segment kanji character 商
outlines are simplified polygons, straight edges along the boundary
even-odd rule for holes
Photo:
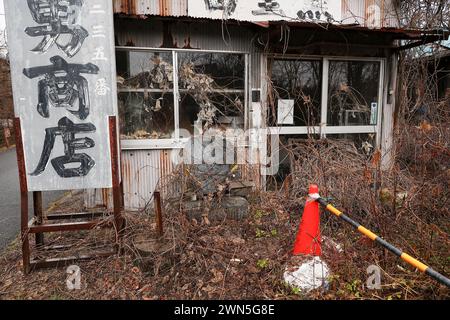
[[[90,111],[90,107],[88,87],[88,83],[86,79],[79,74],[98,74],[99,68],[95,65],[91,63],[84,64],[68,64],[61,56],[55,56],[50,59],[52,65],[46,66],[41,66],[24,69],[23,73],[30,79],[38,77],[42,78],[38,83],[38,102],[37,109],[40,115],[46,118],[49,118],[49,103],[56,107],[65,107],[73,114],[77,116],[82,120],[86,119]],[[78,110],[71,110],[74,106],[78,98]]]

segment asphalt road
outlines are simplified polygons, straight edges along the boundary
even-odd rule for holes
[[[20,233],[20,193],[17,164],[16,159],[16,152],[14,148],[4,152],[0,152],[0,252]],[[44,210],[53,202],[59,199],[65,192],[60,191],[55,192],[43,192],[43,200]],[[29,193],[29,208],[30,216],[32,216],[32,197]]]

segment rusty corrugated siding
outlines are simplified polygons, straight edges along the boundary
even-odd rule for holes
[[[171,179],[170,174],[173,172],[174,166],[171,158],[172,152],[171,150],[160,150],[160,171],[159,169],[160,176],[159,183],[157,187],[161,193],[164,199],[169,192],[173,192],[174,185],[170,185],[173,183]],[[177,151],[179,150],[175,150],[175,152]]]
[[[86,189],[83,195],[84,197],[84,204],[85,208],[90,209],[102,207],[102,208],[106,208],[111,210],[113,208],[113,204],[112,189]]]
[[[122,152],[122,167],[124,168],[123,177],[123,186],[125,198],[125,210],[138,210],[143,208],[150,202],[160,177],[160,150],[130,150]]]
[[[372,7],[374,5],[378,6],[380,10],[380,24],[373,27],[378,28],[389,28],[398,26],[395,11],[395,4],[394,0],[341,0],[342,10],[342,19],[345,24],[352,24],[356,23],[362,26],[367,26],[367,19],[370,18]],[[188,0],[114,0],[114,12],[129,15],[143,15],[172,16],[176,17],[183,16],[188,16]]]
[[[252,47],[252,41],[253,35],[250,30],[237,26],[228,26],[224,36],[222,36],[223,29],[220,23],[209,24],[207,29],[204,24],[183,22],[179,21],[171,22],[165,33],[164,21],[152,21],[152,23],[144,23],[138,20],[127,19],[116,24],[115,35],[119,46],[153,47],[151,48],[166,47],[163,35],[170,36],[170,47],[192,49],[251,52]]]
[[[344,24],[358,24],[365,27],[386,28],[394,28],[398,26],[394,0],[342,0],[342,19]],[[378,23],[376,25],[372,26],[370,22],[375,13],[374,8],[376,8],[377,15],[379,9],[379,16],[377,16]]]
[[[125,210],[134,211],[140,210],[146,207],[152,200],[153,192],[162,185],[163,187],[161,191],[163,196],[167,193],[167,188],[164,183],[165,179],[160,177],[168,177],[173,169],[170,150],[123,150],[122,155],[121,169],[122,171],[124,196],[125,203],[124,204]],[[111,189],[91,189],[85,190],[84,197],[84,204],[86,208],[90,209],[98,207],[105,207],[112,208],[113,202]]]
[[[170,16],[187,16],[187,0],[114,0],[114,12],[119,13],[131,15],[147,15]]]

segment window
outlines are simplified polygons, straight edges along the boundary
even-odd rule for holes
[[[322,61],[305,60],[278,59],[273,61],[271,73],[272,77],[272,101],[275,102],[273,106],[269,111],[269,123],[272,125],[286,125],[303,126],[320,125],[321,92],[322,72]],[[283,111],[282,108],[289,108]],[[289,110],[290,106],[293,110]]]
[[[119,79],[120,89],[145,89],[166,90],[173,89],[173,75],[172,54],[169,52],[147,51],[120,51],[122,50],[116,52],[117,67],[117,72]]]
[[[120,92],[118,96],[119,110],[119,115],[121,118],[121,131],[122,139],[170,139],[175,129],[173,95],[172,93],[131,92]]]
[[[178,55],[179,74],[181,82],[180,85],[180,89],[186,89],[190,83],[189,81],[189,75],[197,74],[202,75],[206,75],[213,80],[217,88],[221,88],[231,90],[235,89],[243,91],[245,88],[245,59],[242,54],[220,53],[186,52],[180,52]],[[182,69],[187,66],[191,67],[187,69]]]
[[[270,59],[269,72],[272,80],[269,84],[268,107],[268,116],[270,129],[272,134],[293,136],[291,135],[314,134],[333,139],[345,139],[353,141],[359,151],[368,154],[376,148],[379,140],[381,105],[382,71],[383,59],[340,59],[324,58],[320,60],[310,60],[283,57]]]
[[[121,118],[121,138],[126,141],[133,140],[142,140],[141,147],[145,147],[146,140],[149,147],[153,147],[152,140],[161,140],[154,145],[161,146],[164,140],[173,143],[178,139],[177,135],[180,129],[185,129],[191,133],[195,132],[193,126],[227,128],[243,128],[246,102],[246,61],[245,54],[190,51],[118,48],[116,53],[117,61],[119,113]]]
[[[377,125],[377,117],[379,93],[380,66],[380,62],[351,61],[330,61],[329,66],[328,99],[328,105],[327,124],[334,126],[369,125]]]
[[[224,129],[229,127],[236,128],[243,128],[244,123],[245,93],[245,57],[239,54],[217,53],[185,52],[178,53],[178,64],[179,68],[178,75],[179,79],[180,105],[179,110],[180,128],[185,129],[192,133],[194,132],[194,126],[204,126],[205,124]]]
[[[121,118],[121,135],[122,139],[170,139],[175,128],[174,107],[173,82],[173,73],[172,54],[169,52],[147,51],[117,51],[118,94],[119,114]]]

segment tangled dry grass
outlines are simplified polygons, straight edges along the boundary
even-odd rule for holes
[[[265,193],[256,193],[252,196],[249,216],[242,221],[226,220],[204,224],[188,219],[173,202],[164,202],[165,236],[158,240],[151,206],[141,213],[126,213],[127,225],[123,245],[123,254],[80,264],[82,275],[82,290],[68,291],[65,284],[66,277],[65,268],[36,271],[28,276],[21,275],[20,248],[13,245],[0,260],[0,298],[5,299],[216,299],[449,299],[449,290],[412,269],[355,232],[351,228],[322,213],[322,234],[342,246],[342,253],[333,246],[324,247],[324,259],[329,264],[332,274],[328,291],[317,290],[307,295],[285,285],[282,275],[291,258],[291,250],[299,222],[307,184],[311,181],[314,170],[319,170],[318,162],[305,160],[294,175],[290,195],[283,190]],[[323,165],[327,166],[326,160],[337,164],[326,173],[342,183],[335,186],[332,181],[319,180],[326,188],[321,189],[329,196],[333,196],[335,204],[345,210],[352,216],[401,248],[429,263],[438,271],[448,274],[448,212],[440,211],[429,220],[426,212],[415,210],[423,197],[411,177],[400,170],[394,176],[384,177],[389,183],[382,185],[390,191],[394,179],[399,180],[397,190],[406,190],[406,197],[385,200],[374,188],[374,181],[367,178],[374,158],[355,160],[354,148],[346,142],[323,142],[319,145],[306,141],[313,150],[321,149]],[[106,246],[115,238],[112,230],[97,229],[91,232],[77,235],[79,240],[56,234],[46,241],[60,244],[73,243],[80,254],[93,247]],[[382,270],[382,290],[368,290],[365,286],[367,266],[377,264]],[[156,244],[151,255],[143,256],[140,245],[144,240]],[[71,207],[80,205],[81,196],[75,196]],[[346,203],[347,192],[352,192],[353,200]],[[333,156],[338,148],[341,152],[337,158]],[[350,154],[353,160],[350,165],[347,159]],[[395,204],[396,214],[391,213]],[[378,210],[372,211],[373,204]]]
[[[27,276],[22,275],[20,245],[17,240],[0,258],[0,299],[389,299],[450,299],[449,289],[413,269],[356,232],[349,226],[322,211],[322,235],[341,245],[342,253],[325,241],[323,258],[331,269],[329,291],[316,290],[307,295],[286,285],[283,280],[283,273],[291,258],[291,253],[309,183],[318,183],[323,197],[331,197],[334,204],[355,219],[398,247],[425,262],[441,273],[449,275],[450,248],[448,236],[450,228],[448,205],[450,176],[449,121],[438,121],[420,119],[403,127],[395,143],[397,157],[389,170],[380,170],[380,153],[376,150],[369,156],[360,153],[352,142],[341,140],[297,140],[290,147],[293,163],[290,184],[270,192],[256,192],[249,197],[250,207],[248,216],[241,221],[226,219],[207,222],[188,218],[180,205],[186,195],[183,188],[194,189],[203,184],[184,170],[177,170],[163,181],[159,188],[169,195],[163,205],[165,228],[164,238],[158,239],[152,205],[147,206],[141,213],[126,213],[127,223],[121,254],[80,264],[82,276],[82,290],[68,291],[65,281],[67,276],[65,268],[39,270]],[[115,230],[99,228],[92,231],[69,235],[56,233],[46,239],[47,244],[72,245],[70,251],[59,251],[44,256],[51,257],[63,254],[83,254],[95,249],[108,249],[114,241]],[[366,270],[371,265],[378,265],[382,271],[382,289],[369,291],[364,284],[368,276]],[[79,210],[82,206],[82,196],[80,192],[65,203],[65,210]],[[218,191],[213,197],[226,197],[220,183],[215,183]],[[146,242],[151,244],[149,252],[143,252],[141,244]],[[443,105],[439,102],[433,105],[439,109]]]
[[[180,191],[180,185],[196,189],[200,183],[182,170],[176,171],[161,184],[160,189],[176,199],[164,202],[165,235],[158,240],[152,205],[139,213],[125,213],[127,224],[121,254],[80,264],[82,277],[82,290],[69,291],[65,283],[67,275],[65,268],[39,270],[27,276],[22,275],[20,245],[18,241],[12,244],[0,258],[0,299],[389,299],[450,299],[449,289],[413,269],[356,232],[349,226],[322,211],[322,235],[342,246],[342,252],[324,242],[323,257],[331,269],[329,291],[316,290],[307,295],[286,285],[283,280],[283,273],[291,258],[291,252],[309,183],[318,183],[322,196],[331,198],[333,203],[357,221],[400,248],[430,265],[436,270],[446,275],[450,275],[449,216],[450,154],[449,149],[450,134],[449,97],[438,101],[426,100],[430,117],[408,117],[415,112],[415,104],[405,98],[394,143],[394,160],[390,168],[380,169],[381,154],[377,149],[369,156],[360,153],[354,144],[341,140],[320,140],[308,139],[294,142],[290,147],[293,170],[287,184],[272,192],[255,192],[250,198],[249,216],[240,221],[225,219],[206,223],[188,218],[181,208],[185,193]],[[115,239],[114,230],[98,228],[90,232],[84,232],[70,236],[57,233],[46,239],[48,244],[72,244],[71,252],[60,251],[55,254],[83,254],[95,248],[107,249]],[[382,289],[369,291],[364,284],[368,276],[366,270],[371,264],[382,268]],[[82,206],[81,194],[76,194],[65,206],[65,210],[79,210]],[[143,252],[141,244],[146,242],[152,244],[147,252]],[[225,197],[218,189],[217,197]]]

